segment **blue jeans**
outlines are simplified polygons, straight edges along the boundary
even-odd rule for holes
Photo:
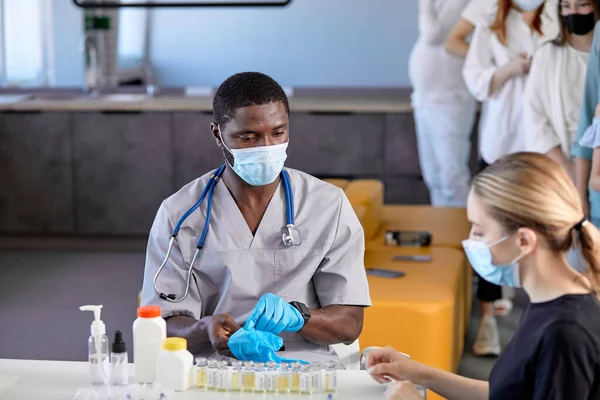
[[[471,99],[462,99],[449,104],[441,103],[415,106],[414,115],[416,129],[419,160],[423,178],[429,190],[431,205],[435,207],[465,207],[467,198],[470,188],[470,176],[469,161],[471,146],[471,134],[475,117],[476,105],[475,101]]]

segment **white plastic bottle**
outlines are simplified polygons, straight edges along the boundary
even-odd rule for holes
[[[138,318],[133,322],[134,358],[135,380],[139,383],[154,383],[157,379],[157,360],[162,350],[162,344],[166,337],[166,322],[161,316],[161,311],[159,306],[149,306],[138,307],[137,312]]]
[[[187,343],[186,339],[174,337],[170,337],[163,341],[163,349],[158,358],[157,363],[157,382],[165,389],[177,391],[185,391],[191,388],[193,380],[193,355],[187,349]]]
[[[110,377],[109,352],[109,341],[106,335],[106,330],[105,325],[100,318],[101,314],[102,305],[89,305],[80,307],[81,311],[94,311],[94,320],[91,325],[91,335],[89,338],[88,343],[90,370],[90,380],[92,385],[108,385]]]

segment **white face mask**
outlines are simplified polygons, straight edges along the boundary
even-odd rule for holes
[[[519,8],[524,11],[533,11],[537,9],[543,4],[544,4],[545,0],[513,0],[515,5]]]
[[[226,160],[229,165],[235,173],[247,183],[253,186],[263,186],[274,182],[282,171],[285,162],[287,158],[287,151],[288,142],[277,145],[254,147],[239,149],[229,149],[225,144],[221,133],[219,129],[221,140],[224,147],[233,157],[233,166]]]

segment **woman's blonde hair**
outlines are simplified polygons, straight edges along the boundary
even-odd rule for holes
[[[542,154],[522,152],[503,157],[485,169],[473,179],[472,186],[474,193],[482,199],[487,212],[511,233],[523,227],[530,228],[546,240],[551,250],[555,252],[565,253],[578,242],[581,246],[582,254],[589,266],[588,274],[594,290],[597,294],[600,287],[600,233],[592,223],[586,223],[579,195],[571,179],[559,164]]]

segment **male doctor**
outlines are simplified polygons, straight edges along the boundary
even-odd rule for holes
[[[191,353],[202,356],[231,355],[228,339],[245,324],[245,328],[269,332],[283,337],[285,351],[276,354],[283,357],[307,360],[337,360],[337,355],[329,345],[354,342],[362,331],[364,308],[371,305],[364,265],[364,232],[343,190],[302,172],[286,168],[290,178],[295,225],[302,237],[301,244],[288,246],[281,241],[287,222],[286,192],[281,178],[289,137],[289,106],[287,97],[279,84],[265,74],[246,72],[229,77],[218,89],[213,100],[214,122],[209,127],[224,158],[226,167],[214,190],[208,235],[193,268],[188,295],[182,299],[186,289],[187,273],[207,217],[207,201],[184,221],[169,259],[156,281],[158,292],[153,285],[153,280],[166,254],[173,229],[182,214],[199,199],[214,170],[189,183],[161,204],[149,235],[141,304],[159,305],[167,322],[167,335],[186,338]],[[298,136],[297,145],[302,146],[302,139]]]

